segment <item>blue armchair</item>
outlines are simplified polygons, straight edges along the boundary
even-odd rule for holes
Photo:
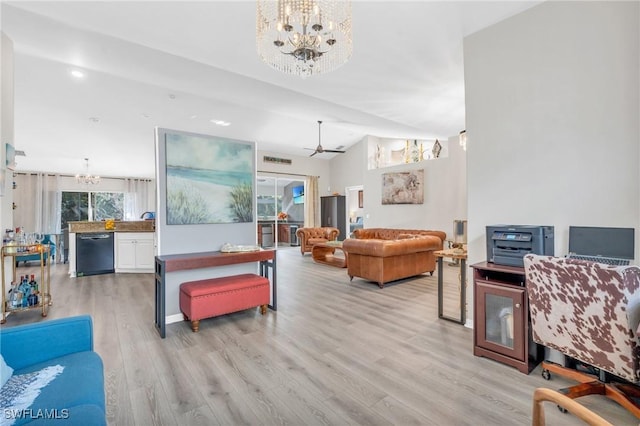
[[[7,394],[15,393],[16,380],[11,379],[31,373],[45,371],[49,366],[62,371],[43,387],[28,408],[20,407],[14,412],[11,407],[2,406],[3,416],[13,413],[14,425],[60,423],[63,418],[65,425],[106,425],[103,363],[99,355],[93,351],[93,328],[91,316],[77,316],[6,328],[0,334],[0,352],[6,364],[14,370],[12,378],[2,387],[2,401],[7,402]],[[53,414],[56,418],[47,418],[46,413]]]
[[[41,244],[50,246],[49,256],[45,256],[44,262],[45,266],[50,257],[51,259],[55,258],[56,251],[56,247],[55,243],[51,239],[51,235],[46,233],[41,243]],[[16,266],[19,266],[19,262],[24,262],[25,264],[30,261],[40,261],[40,253],[30,253],[16,256]]]

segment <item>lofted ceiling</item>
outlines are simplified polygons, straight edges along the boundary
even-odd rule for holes
[[[463,37],[534,6],[541,1],[466,1],[353,1],[353,55],[349,62],[333,72],[304,79],[275,71],[260,61],[255,48],[255,1],[81,1],[0,2],[2,31],[14,42],[15,118],[15,148],[27,154],[17,158],[17,170],[75,174],[84,169],[84,157],[90,158],[90,172],[104,176],[154,177],[155,173],[154,134],[155,126],[254,142],[260,150],[286,155],[308,156],[318,143],[317,120],[323,120],[322,144],[325,149],[348,148],[368,135],[388,138],[445,139],[464,129]],[[315,161],[324,161],[340,153],[314,155]],[[84,78],[71,77],[71,70],[83,70]],[[232,124],[222,128],[210,120],[223,120]]]

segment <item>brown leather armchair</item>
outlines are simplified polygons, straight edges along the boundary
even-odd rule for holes
[[[299,228],[296,233],[300,243],[301,254],[303,255],[308,252],[311,252],[313,245],[336,240],[340,233],[338,229],[333,227],[310,227],[308,228]]]

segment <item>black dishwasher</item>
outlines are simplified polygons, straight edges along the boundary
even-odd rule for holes
[[[114,234],[110,232],[103,232],[101,233],[80,233],[76,234],[76,276],[80,277],[84,276],[111,273],[115,273],[114,264]]]

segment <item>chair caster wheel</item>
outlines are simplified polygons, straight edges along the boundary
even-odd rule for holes
[[[541,373],[541,375],[545,380],[549,380],[551,379],[551,375],[548,369],[543,369]]]
[[[564,414],[565,414],[569,411],[568,410],[564,408],[559,405],[557,406],[560,412]]]

